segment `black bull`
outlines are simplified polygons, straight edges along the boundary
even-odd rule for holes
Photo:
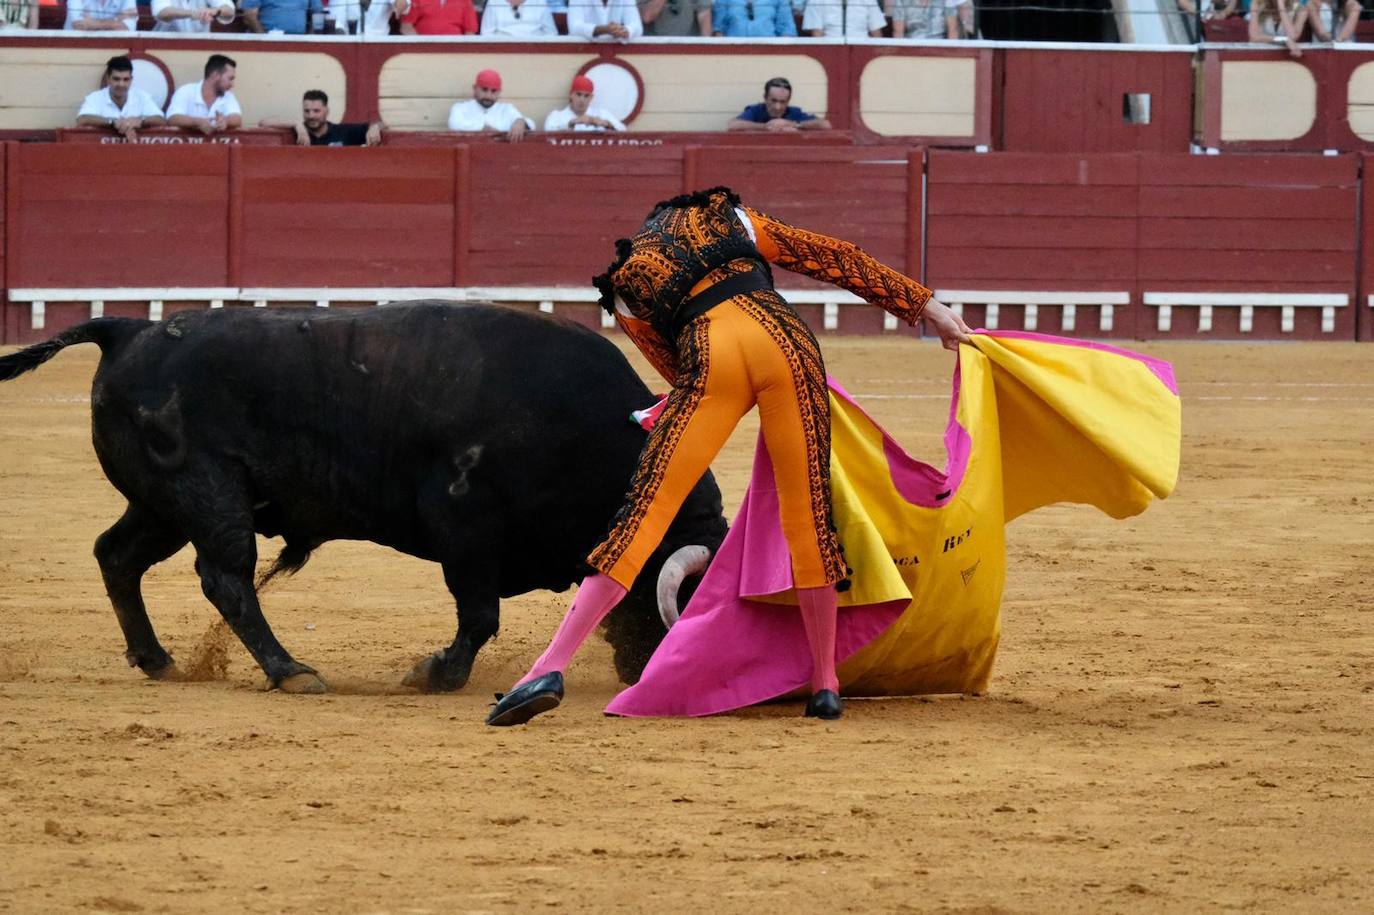
[[[127,645],[127,660],[155,679],[175,671],[148,618],[140,588],[144,572],[191,542],[203,590],[276,687],[314,693],[325,688],[312,669],[294,660],[271,631],[257,600],[255,533],[282,537],[285,545],[266,577],[299,569],[316,547],[331,539],[369,540],[439,564],[457,606],[458,628],[452,644],[419,662],[406,681],[434,690],[458,689],[467,682],[475,656],[499,628],[499,599],[537,589],[564,590],[584,573],[583,558],[605,533],[621,501],[646,435],[629,416],[652,401],[650,393],[615,346],[592,331],[547,316],[486,304],[413,303],[354,312],[220,310],[179,314],[164,322],[111,318],[93,320],[0,360],[0,381],[37,367],[67,345],[95,341],[103,351],[91,392],[95,452],[108,478],[130,503],[124,515],[96,540],[95,555]],[[716,550],[726,531],[719,490],[709,472],[697,485],[633,591],[609,618],[607,634],[620,678],[633,683],[665,632],[653,591],[666,557],[690,543]]]

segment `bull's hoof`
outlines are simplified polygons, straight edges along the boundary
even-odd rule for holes
[[[444,651],[440,650],[422,659],[415,664],[402,681],[404,686],[430,693],[455,691],[465,686],[470,674],[470,665],[464,667],[450,662]]]
[[[315,695],[328,693],[328,688],[324,681],[316,674],[312,672],[301,672],[284,678],[277,684],[277,688],[284,692],[292,694],[310,694]]]
[[[160,648],[148,657],[132,650],[125,652],[125,658],[130,667],[136,667],[151,679],[157,680],[170,679],[177,679],[178,672],[172,656]]]
[[[168,662],[160,668],[150,668],[139,666],[145,675],[153,680],[170,682],[184,680],[184,675],[180,668],[169,658]]]
[[[423,658],[414,664],[411,670],[407,673],[402,682],[404,686],[415,689],[425,691],[429,690],[429,680],[431,672],[438,659],[442,657],[440,651]]]

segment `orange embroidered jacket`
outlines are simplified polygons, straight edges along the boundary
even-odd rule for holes
[[[674,384],[678,378],[676,348],[669,331],[679,310],[693,294],[734,273],[751,269],[759,260],[842,287],[912,325],[919,319],[932,291],[872,258],[854,244],[793,227],[742,205],[738,197],[723,186],[668,200],[655,207],[636,236],[617,242],[617,258],[606,273],[593,280],[602,292],[601,303],[665,379]],[[735,209],[740,208],[752,223],[753,239]]]

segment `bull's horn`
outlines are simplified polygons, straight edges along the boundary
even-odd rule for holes
[[[702,545],[689,545],[676,550],[664,563],[657,582],[657,601],[661,618],[666,628],[670,629],[677,621],[680,615],[678,605],[678,595],[680,587],[687,576],[703,574],[711,561],[713,551]]]

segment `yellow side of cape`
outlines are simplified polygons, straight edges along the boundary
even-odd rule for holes
[[[971,439],[962,476],[953,495],[935,508],[913,504],[900,492],[883,449],[883,431],[857,407],[832,393],[832,495],[845,556],[854,571],[851,589],[840,596],[843,607],[906,598],[909,607],[888,630],[840,666],[841,686],[847,695],[900,695],[983,691],[988,683],[998,644],[1005,565],[1005,522],[1035,508],[1060,501],[1091,504],[1114,518],[1130,517],[1173,490],[1178,474],[1182,411],[1175,391],[1147,363],[1126,354],[1045,339],[980,336],[960,349],[957,421]]]

